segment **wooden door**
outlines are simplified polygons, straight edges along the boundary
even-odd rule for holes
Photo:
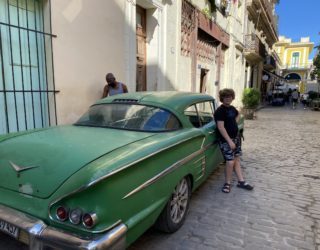
[[[136,56],[137,60],[136,67],[137,68],[136,75],[136,91],[146,91],[146,37],[146,10],[140,7],[141,6],[136,6],[136,41],[137,46],[136,51]]]

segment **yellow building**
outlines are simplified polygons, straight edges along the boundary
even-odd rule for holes
[[[281,72],[282,76],[286,79],[287,85],[291,87],[295,87],[299,88],[300,93],[304,93],[306,84],[310,76],[310,72],[312,64],[312,60],[308,59],[311,53],[314,46],[314,43],[310,41],[309,37],[301,38],[299,42],[292,42],[292,40],[281,35],[278,42],[274,46],[275,50],[279,57],[281,61]]]

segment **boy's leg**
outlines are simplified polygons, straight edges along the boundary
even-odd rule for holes
[[[230,193],[231,184],[232,176],[234,168],[234,156],[233,151],[230,147],[227,142],[219,142],[219,146],[226,162],[225,171],[225,183],[222,188],[222,192],[226,193]]]
[[[230,161],[226,161],[225,176],[225,183],[231,184],[232,176],[234,168],[235,163],[236,162],[232,160]]]
[[[240,157],[238,156],[235,157],[234,169],[236,173],[238,181],[244,181],[244,179],[242,173],[240,161]]]
[[[253,188],[252,186],[245,182],[243,177],[240,160],[240,155],[242,154],[241,145],[241,140],[238,138],[237,137],[235,141],[236,143],[236,148],[234,152],[235,157],[234,158],[235,163],[234,164],[234,169],[236,173],[238,180],[238,182],[237,187],[242,188],[249,190],[252,190]]]
[[[246,182],[244,180],[242,173],[240,162],[240,157],[238,156],[236,157],[235,158],[235,170],[238,180],[238,182],[237,187],[242,188],[248,190],[253,190],[254,187],[249,184]]]

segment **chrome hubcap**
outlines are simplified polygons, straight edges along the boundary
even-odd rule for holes
[[[173,193],[170,205],[170,212],[171,218],[174,223],[179,223],[182,219],[187,210],[188,198],[189,195],[188,184],[185,178],[183,178],[176,187]]]

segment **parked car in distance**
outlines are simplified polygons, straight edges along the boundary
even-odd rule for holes
[[[32,250],[47,247],[62,249],[123,249],[132,243],[145,231],[153,225],[165,232],[174,232],[181,227],[186,217],[192,192],[204,181],[223,159],[217,144],[216,126],[213,117],[215,107],[214,100],[211,96],[203,94],[178,92],[139,92],[113,96],[97,101],[75,124],[4,135],[0,137],[0,231],[10,235],[15,239],[29,245]],[[238,128],[243,132],[243,118]]]
[[[310,107],[314,110],[320,110],[320,98],[316,98],[312,100],[311,99]]]
[[[271,102],[273,106],[283,106],[285,103],[285,93],[281,90],[274,90],[272,94],[272,100]]]

